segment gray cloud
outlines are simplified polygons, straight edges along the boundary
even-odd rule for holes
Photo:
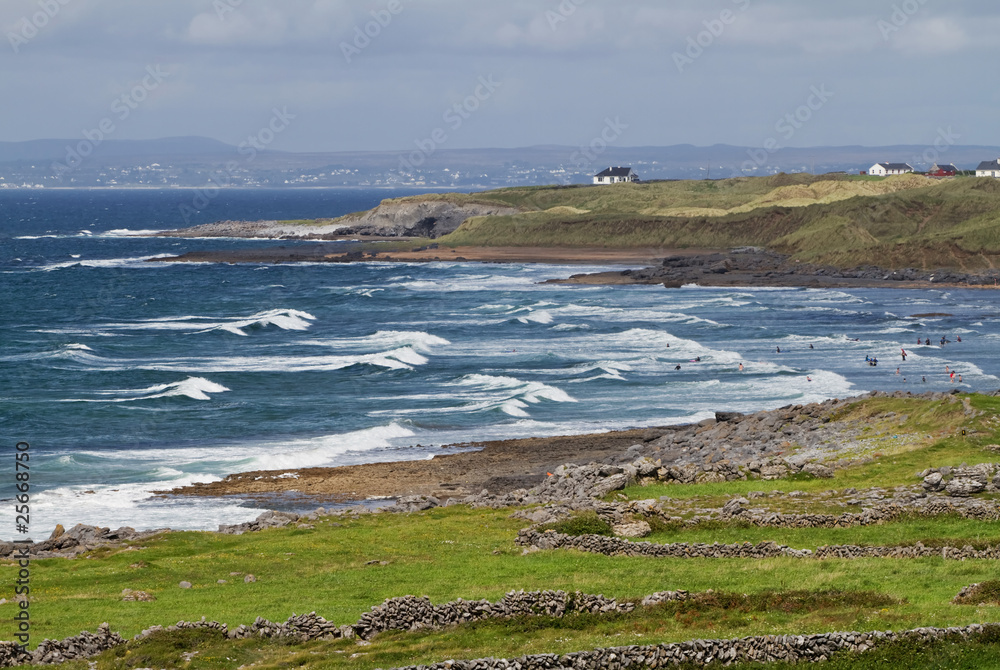
[[[606,117],[619,116],[630,125],[619,140],[623,145],[732,143],[754,145],[773,135],[776,120],[803,103],[812,85],[825,85],[837,94],[788,140],[793,145],[919,143],[932,140],[939,124],[953,124],[967,143],[999,144],[988,58],[1000,27],[1000,12],[984,0],[846,0],[835,3],[803,3],[796,0],[631,0],[222,0],[6,0],[0,7],[0,83],[15,95],[4,102],[0,140],[77,136],[109,113],[111,103],[140,82],[147,66],[159,65],[171,74],[119,127],[117,138],[205,135],[235,143],[266,121],[273,105],[285,105],[298,116],[272,148],[294,150],[406,149],[443,123],[445,111],[474,93],[479,77],[491,75],[504,84],[449,136],[449,147],[521,146],[540,143],[583,144],[600,131]],[[45,7],[59,9],[34,22]]]

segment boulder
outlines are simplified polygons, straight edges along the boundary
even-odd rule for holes
[[[723,513],[730,515],[738,515],[744,512],[744,507],[750,503],[745,497],[738,497],[732,499],[725,504],[722,509]]]
[[[922,485],[925,490],[930,491],[938,491],[944,486],[943,481],[943,476],[938,472],[933,472],[922,479],[923,481]]]
[[[955,497],[967,497],[974,494],[983,492],[986,487],[985,483],[976,479],[961,477],[956,477],[949,482],[945,489],[948,494]]]
[[[767,465],[761,467],[760,472],[761,479],[768,480],[774,480],[783,478],[788,475],[788,468],[783,465]]]
[[[806,464],[802,467],[802,471],[812,475],[818,478],[834,478],[834,469],[820,463],[811,462]]]
[[[635,538],[647,537],[652,531],[650,524],[645,521],[638,521],[636,522],[624,523],[613,526],[612,529],[615,534],[620,537]]]

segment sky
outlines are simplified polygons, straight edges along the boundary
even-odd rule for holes
[[[272,150],[331,151],[514,147],[552,144],[589,147],[598,137],[615,146],[732,145],[755,147],[924,144],[941,143],[1000,145],[1000,98],[995,57],[1000,39],[1000,5],[994,0],[411,0],[3,0],[0,4],[0,87],[0,141],[89,138],[143,139],[204,135],[236,146],[251,136]]]

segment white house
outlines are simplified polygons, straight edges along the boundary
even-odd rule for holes
[[[905,163],[878,163],[871,167],[868,172],[869,175],[885,177],[884,176],[905,174],[914,172],[912,167]]]
[[[1000,159],[993,161],[987,161],[983,162],[977,167],[976,176],[979,177],[987,177],[1000,178]]]
[[[638,175],[633,171],[631,167],[609,167],[593,177],[593,184],[610,184],[624,182],[635,182],[639,181]]]

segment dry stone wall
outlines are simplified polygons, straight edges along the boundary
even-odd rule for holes
[[[979,550],[970,546],[958,547],[926,547],[920,543],[907,547],[869,547],[850,545],[823,546],[814,551],[807,549],[796,549],[773,542],[726,544],[686,543],[656,544],[648,542],[634,542],[622,538],[597,535],[572,536],[551,531],[543,532],[531,528],[520,531],[516,540],[518,545],[546,550],[566,548],[611,556],[622,556],[668,558],[720,558],[761,559],[783,557],[824,559],[829,558],[851,559],[866,558],[919,558],[938,557],[950,560],[1000,559],[1000,545]]]
[[[163,631],[169,632],[186,629],[212,629],[228,639],[269,638],[291,638],[299,640],[354,638],[367,640],[384,631],[432,629],[487,619],[501,619],[522,616],[538,616],[561,617],[571,613],[624,613],[634,611],[636,603],[620,602],[602,595],[547,590],[530,592],[512,591],[495,603],[487,600],[467,601],[462,599],[435,606],[425,597],[406,596],[388,599],[362,615],[356,624],[339,626],[312,612],[308,614],[292,615],[287,621],[278,623],[259,617],[253,623],[231,629],[224,623],[202,619],[194,622],[182,621],[170,626],[153,626],[134,636],[137,641]],[[44,640],[34,652],[26,652],[12,642],[0,642],[0,668],[28,664],[52,664],[75,659],[88,658],[126,642],[118,633],[111,632],[106,622],[100,626],[96,634],[86,632],[60,641]],[[669,592],[649,596],[659,602],[670,599]]]
[[[843,632],[812,635],[757,636],[726,640],[695,640],[672,644],[608,648],[562,655],[543,654],[510,659],[488,659],[448,661],[427,666],[411,666],[405,670],[485,670],[518,668],[522,670],[548,670],[552,668],[642,667],[656,668],[685,663],[706,665],[736,662],[821,661],[838,652],[863,652],[893,640],[938,640],[947,637],[963,640],[982,633],[985,627],[999,624],[978,624],[960,628],[922,628],[900,632]],[[558,591],[520,592],[511,592],[498,602],[458,600],[434,607],[428,599],[411,596],[389,599],[364,614],[355,625],[337,626],[314,613],[293,616],[279,624],[259,617],[251,624],[230,630],[226,624],[213,621],[180,622],[169,627],[153,626],[135,637],[138,641],[158,632],[191,629],[213,630],[230,639],[263,638],[293,638],[299,640],[351,638],[369,639],[383,631],[444,627],[487,618],[507,618],[517,616],[563,616],[572,612],[612,613],[632,611],[637,605],[595,595]],[[53,664],[75,659],[88,658],[127,642],[103,623],[96,634],[87,632],[59,641],[46,640],[31,654],[10,642],[0,642],[0,667],[33,664]],[[658,592],[645,597],[640,604],[645,607],[667,602],[688,600],[696,596],[680,590]]]
[[[921,628],[905,631],[844,632],[810,635],[757,636],[726,640],[695,640],[672,644],[614,647],[561,655],[541,654],[508,659],[485,658],[474,660],[451,660],[440,663],[402,668],[396,670],[532,670],[614,668],[621,670],[632,668],[654,669],[671,667],[685,663],[703,666],[735,663],[816,662],[827,660],[835,653],[865,652],[892,641],[933,641],[947,639],[965,641],[982,634],[985,628],[997,624],[976,624],[965,627],[945,628]]]

